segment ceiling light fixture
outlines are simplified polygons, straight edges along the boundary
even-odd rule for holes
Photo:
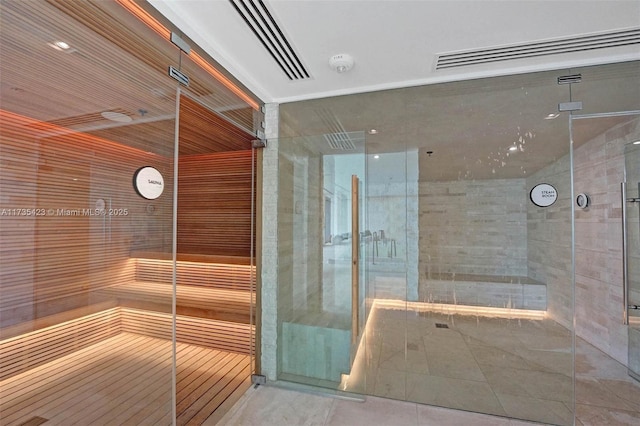
[[[380,156],[376,154],[375,156],[374,154],[374,159],[379,159],[380,157]]]
[[[63,41],[57,41],[53,43],[56,47],[62,50],[66,50],[70,48],[70,45],[67,43]]]
[[[101,113],[102,117],[108,120],[121,123],[127,123],[132,121],[132,119],[129,115],[113,111],[105,111]]]
[[[640,140],[638,141],[636,141],[631,144],[635,145],[640,145]]]
[[[378,133],[377,129],[373,129],[373,128],[368,131],[368,133],[372,135],[376,134]]]
[[[354,65],[354,61],[350,54],[336,54],[329,58],[329,64],[331,68],[335,71],[339,73],[344,73],[350,70]]]
[[[47,44],[51,47],[59,51],[68,52],[72,51],[70,46],[67,42],[61,41],[54,41],[50,43]]]
[[[545,120],[551,120],[556,118],[560,115],[557,113],[552,113],[548,114],[545,118]]]
[[[518,149],[518,147],[514,145],[515,146],[511,146],[509,149],[509,151],[517,151]]]

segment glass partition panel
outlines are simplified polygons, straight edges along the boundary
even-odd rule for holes
[[[255,302],[254,225],[255,221],[255,156],[251,146],[255,136],[232,123],[214,109],[209,96],[198,96],[191,89],[185,88],[180,91],[178,146],[178,169],[176,281],[176,322],[177,326],[176,359],[176,411],[178,424],[215,422],[222,418],[224,411],[234,403],[250,385],[250,376],[254,372]]]
[[[176,49],[115,2],[47,2],[3,1],[0,5],[1,106],[0,117],[0,354],[0,416],[3,424],[79,423],[90,424],[171,424],[173,417],[173,205],[176,82],[166,78],[164,64],[160,73],[147,52],[170,56]],[[155,253],[153,262],[142,261],[140,253]]]
[[[568,127],[558,114],[558,104],[570,100],[570,87],[557,84],[557,78],[569,71],[557,71],[424,86],[299,102],[280,106],[281,132],[304,135],[328,126],[325,112],[329,110],[340,128],[365,130],[367,182],[365,201],[370,242],[360,243],[367,254],[366,315],[360,353],[365,355],[339,389],[439,406],[554,424],[573,424],[573,346],[572,169]],[[294,199],[284,201],[280,194],[279,243],[286,253],[298,253],[302,263],[318,257],[295,249],[296,238],[284,239],[284,232],[294,228],[297,210]],[[282,284],[309,282],[295,278],[296,261],[281,263],[279,313],[306,303],[306,299],[293,300],[294,291]],[[308,178],[294,171],[306,167],[292,165],[295,155],[280,153],[280,179],[303,193]],[[316,149],[323,142],[300,135],[289,139],[285,149]],[[310,330],[303,341],[319,339],[322,334]],[[299,363],[301,369],[317,364],[309,358]],[[280,362],[285,363],[290,352],[279,352]]]
[[[640,381],[640,130],[640,115],[637,115],[635,127],[636,131],[625,146],[624,156],[625,160],[625,191],[620,202],[626,202],[624,220],[626,259],[626,284],[623,290],[623,301],[626,305],[627,322],[629,326],[628,335],[628,369],[631,376]]]
[[[359,303],[353,303],[354,299],[364,300],[363,281],[364,259],[373,242],[373,234],[362,220],[366,216],[361,202],[366,189],[364,152],[364,136],[361,132],[279,139],[278,246],[278,378],[336,389],[343,380],[347,380],[360,338]]]
[[[585,411],[585,403],[595,395],[604,399],[605,389],[593,387],[594,381],[605,381],[615,387],[629,386],[630,392],[640,392],[640,385],[630,378],[638,378],[640,351],[638,303],[639,292],[639,214],[638,183],[640,176],[640,145],[636,144],[640,136],[640,111],[623,111],[603,114],[576,115],[571,119],[574,149],[576,252],[576,354],[579,360],[588,360],[590,364],[607,362],[609,367],[592,374],[579,374],[576,382],[578,415]],[[602,416],[616,409],[614,401],[602,404]],[[627,369],[631,377],[624,377]]]

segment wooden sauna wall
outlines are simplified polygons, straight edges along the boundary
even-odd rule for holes
[[[249,257],[251,252],[252,198],[252,170],[252,150],[243,150],[197,155],[180,156],[179,161],[178,190],[178,216],[177,251],[182,254],[196,254]]]
[[[169,183],[160,199],[148,201],[136,194],[132,184],[133,175],[139,167],[150,165],[159,169],[168,183],[172,182],[172,165],[169,157],[154,154],[104,138],[81,133],[71,133],[66,129],[33,121],[21,116],[5,112],[0,118],[0,209],[4,209],[0,221],[0,328],[87,306],[95,302],[91,292],[107,286],[135,279],[134,263],[129,259],[131,250],[171,251],[172,187]],[[112,216],[93,216],[83,213],[83,209],[95,209],[97,199],[105,199],[107,208],[115,209]],[[15,209],[32,209],[36,215],[28,215]]]

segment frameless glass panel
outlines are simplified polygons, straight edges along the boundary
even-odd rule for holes
[[[343,128],[367,129],[367,227],[372,235],[367,251],[366,323],[364,329],[364,392],[373,395],[496,415],[557,424],[573,424],[573,347],[572,200],[570,143],[566,121],[558,120],[558,104],[569,99],[569,88],[555,82],[567,70],[442,84],[301,102],[281,106],[281,131],[304,134],[327,125],[322,113],[329,110]],[[278,300],[284,306],[290,306],[287,300]]]
[[[627,322],[629,326],[628,336],[628,362],[629,374],[637,380],[640,380],[640,130],[640,119],[636,118],[635,132],[630,142],[625,145],[625,174],[626,190],[621,201],[626,203],[625,220],[624,226],[626,242],[625,246],[626,252],[626,283],[623,301],[627,306]]]
[[[638,229],[638,206],[634,201],[638,195],[638,172],[640,165],[634,143],[640,138],[640,61],[575,69],[571,71],[581,74],[582,82],[573,85],[573,100],[582,102],[583,109],[572,114],[571,127],[574,150],[575,223],[576,359],[576,415],[579,420],[584,416],[610,417],[623,402],[617,398],[610,398],[609,389],[627,389],[630,398],[640,395],[640,385],[630,377],[637,377],[640,355],[637,316],[633,300],[637,297]],[[603,401],[597,409],[584,407],[596,399]],[[593,386],[607,382],[609,387]]]
[[[255,156],[250,144],[255,137],[232,123],[212,109],[207,96],[198,96],[188,89],[181,89],[180,96],[178,147],[178,169],[176,283],[176,314],[177,336],[176,371],[179,379],[176,384],[177,422],[181,424],[219,421],[226,409],[231,406],[249,386],[253,367],[255,324],[253,318],[255,307],[254,225],[255,221]]]
[[[358,331],[361,327],[357,320],[360,304],[356,302],[354,311],[352,294],[360,298],[359,284],[367,248],[371,246],[373,235],[359,218],[363,217],[360,194],[366,191],[364,161],[364,136],[361,132],[279,139],[278,228],[278,323],[279,379],[294,381],[337,389],[342,380],[347,380],[359,340]]]
[[[175,49],[115,2],[1,2],[1,146],[0,287],[2,423],[35,423],[138,424],[142,423],[171,424],[173,417],[173,262],[173,169],[176,83],[157,70],[148,52],[167,54]],[[156,254],[148,263],[146,253]],[[158,266],[157,259],[170,261]]]
[[[611,371],[598,373],[612,381],[620,381],[620,376],[615,374],[615,370],[624,371],[628,367],[631,374],[637,371],[639,348],[637,338],[638,323],[636,306],[638,297],[638,183],[640,165],[638,145],[633,144],[640,138],[640,113],[626,112],[614,112],[609,114],[578,116],[571,121],[574,143],[574,167],[576,199],[576,316],[577,354],[581,356],[598,357],[608,361],[612,367]],[[579,378],[576,385],[580,389],[588,387],[589,383]],[[602,314],[594,316],[594,311]],[[609,332],[602,333],[603,328]]]

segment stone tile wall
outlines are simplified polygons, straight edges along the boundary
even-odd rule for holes
[[[571,192],[570,160],[568,155],[528,177],[526,181],[526,193],[528,194],[535,185],[545,183],[552,185],[556,189],[558,197],[553,205],[546,207],[538,207],[527,198],[527,235],[528,271],[529,277],[547,285],[547,314],[553,319],[568,328],[573,328],[572,254],[571,249],[572,234],[571,227],[571,205],[572,201]]]
[[[420,285],[423,286],[431,273],[451,273],[489,275],[527,276],[527,242],[526,209],[527,192],[524,179],[497,179],[493,180],[434,182],[419,182],[419,242],[420,256],[419,261]],[[420,298],[425,300],[426,295],[421,293]]]
[[[622,238],[620,182],[624,181],[625,145],[640,138],[640,119],[616,127],[579,146],[574,153],[574,176],[576,193],[586,192],[591,198],[591,204],[586,210],[576,209],[576,238],[576,333],[581,337],[623,364],[627,365],[628,327],[622,324],[623,305],[622,298]],[[640,259],[637,248],[638,227],[630,226],[628,236],[633,254],[630,259],[630,277],[637,277],[640,272]],[[638,216],[638,206],[628,203],[628,214]],[[635,158],[636,181],[627,183],[636,186],[640,159]],[[629,169],[629,180],[634,171]],[[581,126],[579,120],[575,126]]]

